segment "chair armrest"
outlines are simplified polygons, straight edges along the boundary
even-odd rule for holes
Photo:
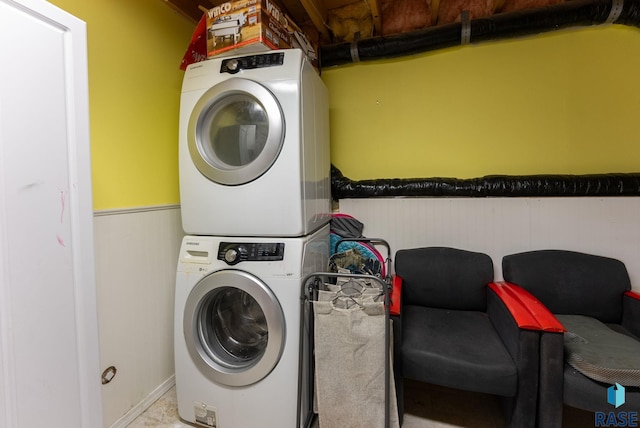
[[[550,332],[566,332],[563,326],[557,319],[537,298],[525,289],[515,284],[505,281],[496,282],[490,283],[489,286],[506,304],[520,328],[539,330]]]
[[[632,291],[627,291],[623,294],[626,296],[633,299],[640,300],[640,293],[639,293]]]
[[[389,313],[392,321],[393,335],[393,370],[399,419],[402,424],[404,410],[404,397],[403,376],[402,357],[401,353],[402,335],[401,301],[402,278],[393,274],[390,294]]]
[[[541,330],[539,323],[533,315],[514,294],[499,284],[490,283],[487,288],[487,314],[489,319],[515,364],[518,377],[518,383],[511,426],[524,426],[523,421],[532,419],[532,415],[536,413],[540,357],[539,359]]]
[[[528,356],[522,354],[528,352],[524,339],[533,335],[536,341],[535,352],[539,353],[539,345],[545,341],[547,336],[562,336],[566,329],[549,310],[528,291],[512,283],[502,281],[488,284],[487,302],[487,312],[490,319],[505,345],[516,362]],[[563,345],[557,339],[552,348],[545,350],[550,355],[556,355],[561,362],[563,356]]]
[[[396,275],[392,275],[392,287],[390,291],[390,315],[395,316],[400,315],[401,309],[401,296],[402,282],[402,278]]]
[[[623,294],[623,304],[622,325],[633,334],[638,337],[640,337],[640,293],[628,291]]]
[[[532,352],[538,353],[538,346],[539,336],[542,330],[539,323],[533,315],[514,294],[508,291],[502,284],[494,283],[490,283],[487,288],[487,313],[492,324],[516,363],[517,364],[522,355]],[[527,345],[527,341],[531,342]]]
[[[519,342],[523,342],[524,329],[535,327],[527,333],[536,335],[538,339],[536,351],[538,364],[537,378],[533,382],[537,382],[538,394],[538,427],[560,428],[562,419],[564,351],[564,345],[563,334],[565,329],[553,314],[534,296],[522,287],[512,283],[504,281],[490,284],[490,289],[504,301],[511,304],[510,310],[521,331]],[[528,349],[520,345],[518,354],[511,353],[515,361],[524,361],[518,365],[532,366],[526,355],[521,354]]]
[[[517,326],[522,329],[533,330],[541,330],[540,325],[530,310],[523,304],[514,291],[510,290],[506,283],[494,283],[489,283],[489,287],[503,303],[508,311],[509,311]]]

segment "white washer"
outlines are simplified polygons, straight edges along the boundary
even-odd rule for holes
[[[182,221],[184,232],[193,235],[248,236],[302,236],[310,233],[328,222],[330,218],[330,176],[328,90],[301,50],[288,49],[259,54],[212,59],[190,65],[185,72],[181,96],[179,130],[179,166]]]
[[[177,271],[175,302],[175,373],[179,415],[186,421],[208,427],[227,428],[269,427],[294,428],[306,427],[312,415],[311,409],[309,363],[309,327],[303,320],[301,279],[312,272],[326,270],[329,241],[328,224],[311,235],[300,238],[253,238],[188,236],[183,239]]]

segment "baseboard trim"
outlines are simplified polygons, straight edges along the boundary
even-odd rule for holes
[[[167,392],[175,385],[175,375],[172,376],[159,385],[154,391],[111,425],[110,428],[125,428],[129,425],[147,409]]]

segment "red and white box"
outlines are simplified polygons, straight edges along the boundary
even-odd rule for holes
[[[269,0],[236,0],[223,3],[216,7],[208,10],[206,14],[207,57],[211,57],[225,53],[239,54],[291,48],[291,36],[287,29],[288,28],[287,19],[281,7]]]

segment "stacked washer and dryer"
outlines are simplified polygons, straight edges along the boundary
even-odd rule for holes
[[[175,306],[175,367],[179,416],[186,421],[207,427],[226,428],[298,428],[308,426],[311,416],[309,361],[310,349],[301,299],[301,281],[308,273],[326,270],[329,250],[330,188],[328,93],[318,74],[300,50],[291,49],[235,57],[217,58],[190,65],[185,72],[181,98],[179,130],[179,161],[182,223],[185,234],[180,251],[176,281]]]

